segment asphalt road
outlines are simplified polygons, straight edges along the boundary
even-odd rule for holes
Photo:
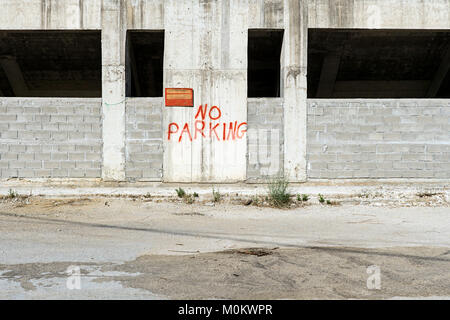
[[[314,205],[288,210],[225,204],[193,204],[116,199],[93,199],[63,200],[32,198],[23,203],[3,201],[0,205],[0,299],[210,299],[345,299],[450,298],[450,209],[446,207],[321,206]]]

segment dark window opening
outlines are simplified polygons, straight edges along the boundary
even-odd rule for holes
[[[101,36],[100,31],[0,31],[0,96],[13,97],[101,97]]]
[[[164,31],[128,31],[127,40],[127,53],[126,57],[127,79],[127,97],[163,97],[163,69],[164,47]]]
[[[284,30],[271,30],[253,29],[248,31],[248,97],[280,97],[280,61]]]
[[[450,32],[434,30],[348,30],[326,29],[310,29],[308,39],[308,98],[450,98]]]

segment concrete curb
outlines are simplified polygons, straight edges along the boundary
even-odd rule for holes
[[[29,195],[49,197],[88,197],[92,196],[111,197],[118,197],[143,196],[148,194],[158,197],[172,197],[176,196],[175,188],[182,187],[188,193],[196,192],[200,195],[210,195],[213,188],[220,191],[223,195],[248,197],[267,194],[267,186],[263,184],[181,184],[149,183],[115,183],[101,182],[97,180],[85,181],[67,180],[61,181],[47,181],[11,180],[1,182],[0,195],[6,196],[12,190],[22,195]],[[289,188],[290,194],[306,194],[314,196],[321,194],[325,196],[342,199],[359,197],[385,199],[412,198],[424,193],[441,195],[450,203],[450,187],[448,181],[422,181],[410,182],[380,181],[376,182],[352,181],[315,181],[302,184],[292,184]]]

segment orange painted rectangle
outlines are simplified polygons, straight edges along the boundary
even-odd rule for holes
[[[165,91],[165,103],[166,107],[193,107],[193,89],[185,88],[166,88]]]

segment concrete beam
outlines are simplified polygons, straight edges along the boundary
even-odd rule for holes
[[[16,97],[25,97],[29,96],[29,91],[19,65],[14,57],[8,56],[2,56],[0,59],[0,65],[3,69],[7,77],[11,87]]]
[[[316,28],[363,29],[425,29],[444,30],[450,28],[450,1],[446,0],[434,0],[430,1],[418,0],[406,0],[400,1],[384,0],[309,0],[309,28]]]
[[[443,81],[445,78],[450,69],[450,46],[449,46],[442,60],[437,72],[436,73],[427,92],[426,97],[431,98],[432,98],[436,97],[437,93],[438,93]]]
[[[334,87],[339,69],[340,62],[341,58],[341,54],[331,53],[324,57],[324,60],[322,66],[321,74],[316,96],[318,98],[327,98],[332,97]]]
[[[308,26],[308,5],[306,0],[284,0],[285,15],[284,19],[286,27],[282,52],[282,94],[284,101],[284,174],[287,179],[292,182],[297,182],[306,181],[306,152],[307,86],[307,48]]]
[[[106,180],[121,181],[125,180],[125,82],[126,31],[127,27],[125,5],[124,0],[102,0],[102,105],[103,123],[102,127],[103,131],[103,159],[102,178]]]

